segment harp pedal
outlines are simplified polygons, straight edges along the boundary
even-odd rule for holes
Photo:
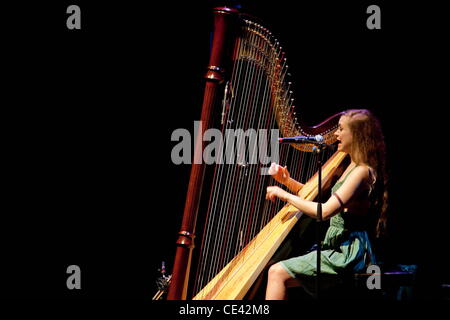
[[[169,287],[172,275],[166,275],[165,263],[163,260],[162,264],[162,268],[158,270],[161,272],[161,275],[156,281],[157,286],[158,290],[154,296],[153,296],[152,300],[161,300],[164,295],[167,291]]]

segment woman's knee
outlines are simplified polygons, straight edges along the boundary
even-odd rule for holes
[[[289,274],[280,263],[276,263],[270,267],[268,273],[269,279],[285,281],[292,278]]]

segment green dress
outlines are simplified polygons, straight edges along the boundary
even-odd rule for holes
[[[369,264],[376,264],[375,259],[367,231],[367,221],[366,217],[348,213],[347,211],[342,211],[330,219],[330,225],[326,233],[321,250],[321,278],[325,281],[320,285],[324,287],[332,286],[341,281],[336,275],[343,275],[347,273],[357,273],[365,270]],[[298,278],[307,292],[313,294],[314,289],[317,263],[317,251],[314,250],[304,255],[279,262],[293,278]],[[351,170],[342,181],[338,181],[332,189],[332,193],[337,191],[351,172]]]

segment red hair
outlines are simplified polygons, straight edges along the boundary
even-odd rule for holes
[[[365,164],[369,166],[374,176],[374,180],[370,196],[373,207],[376,210],[378,218],[375,232],[378,237],[386,232],[386,214],[388,198],[387,188],[386,161],[386,150],[384,138],[379,120],[368,110],[364,109],[349,109],[342,114],[349,119],[348,124],[353,137],[351,149],[351,157],[356,164]]]

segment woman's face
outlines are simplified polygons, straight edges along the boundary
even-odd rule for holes
[[[349,127],[349,117],[345,116],[341,116],[341,117],[338,124],[338,128],[335,133],[335,134],[339,143],[338,146],[338,151],[347,152],[345,153],[350,153],[351,149],[352,141],[352,134]]]

